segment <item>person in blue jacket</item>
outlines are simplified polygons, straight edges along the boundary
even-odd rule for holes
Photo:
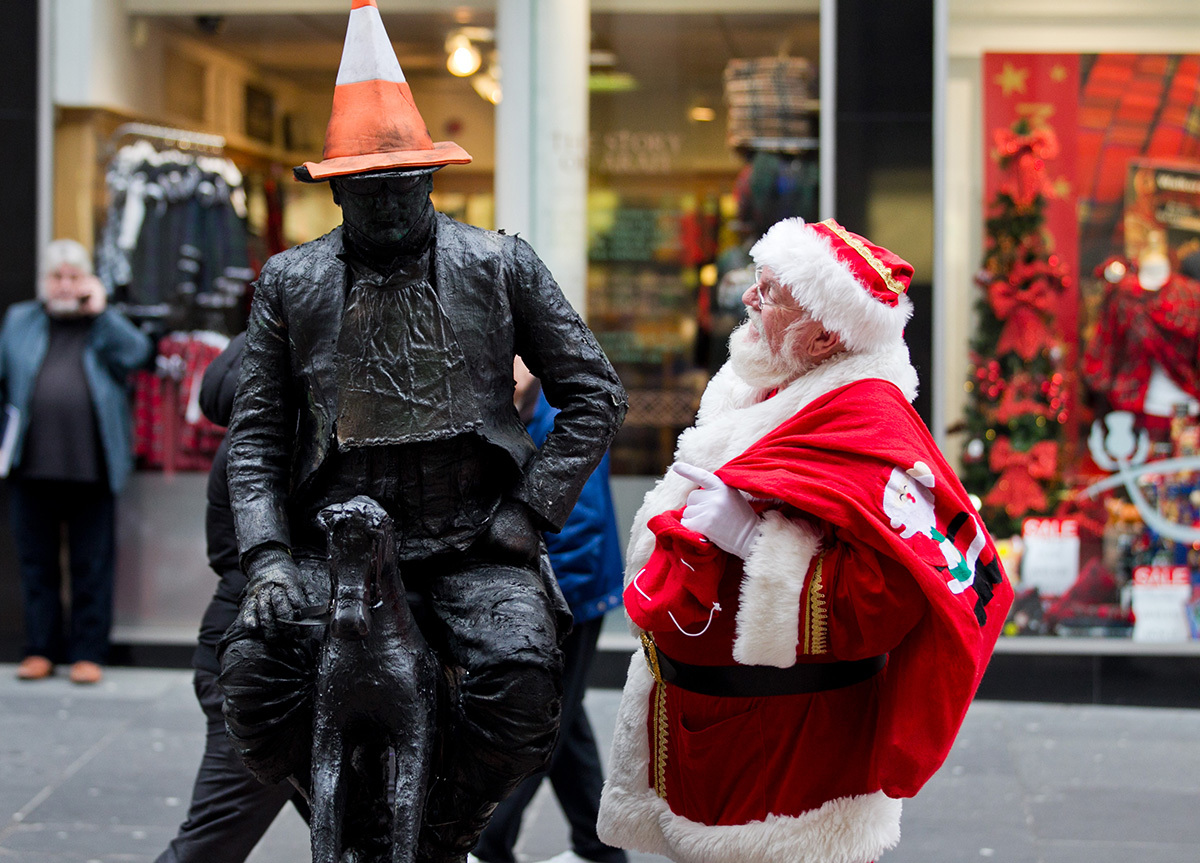
[[[575,506],[560,532],[543,534],[556,579],[572,613],[575,623],[564,644],[564,690],[560,735],[546,771],[527,778],[498,806],[475,847],[471,863],[515,863],[514,851],[524,811],[547,776],[570,827],[571,848],[547,863],[626,863],[626,852],[602,843],[595,833],[603,775],[593,731],[582,702],[605,613],[622,603],[623,565],[609,480],[609,459],[607,453],[585,484]],[[546,400],[537,381],[518,357],[514,367],[516,406],[534,442],[540,446],[553,426],[556,411]]]
[[[51,676],[56,661],[71,661],[70,680],[83,684],[99,682],[107,656],[111,626],[115,553],[115,500],[133,469],[131,418],[125,385],[127,374],[148,362],[153,350],[152,340],[107,304],[105,289],[93,273],[89,252],[76,241],[61,239],[50,243],[45,251],[38,299],[16,303],[7,310],[0,331],[0,402],[4,407],[4,431],[0,439],[0,475],[9,477],[9,506],[21,580],[26,642],[17,676],[28,681]],[[71,588],[70,619],[65,631],[61,598],[61,539],[66,526]]]

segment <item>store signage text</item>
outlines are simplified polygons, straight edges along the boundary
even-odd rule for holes
[[[1186,566],[1141,566],[1135,568],[1133,572],[1133,583],[1140,587],[1190,587],[1190,569]]]
[[[676,133],[656,132],[638,132],[627,130],[619,130],[599,135],[597,170],[610,174],[659,174],[671,172],[682,150],[682,135]]]
[[[1078,537],[1078,522],[1074,519],[1061,519],[1053,518],[1039,519],[1032,518],[1024,520],[1022,533],[1025,538],[1033,537],[1053,539]]]

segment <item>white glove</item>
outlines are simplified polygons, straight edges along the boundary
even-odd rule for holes
[[[702,534],[721,549],[744,560],[761,530],[761,520],[740,491],[727,485],[711,472],[683,462],[676,462],[670,469],[701,487],[689,493],[680,523],[685,527]]]

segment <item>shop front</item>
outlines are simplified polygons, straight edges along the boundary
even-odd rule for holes
[[[1086,684],[1079,700],[1120,700],[1120,673],[1153,655],[1195,664],[1199,636],[1200,460],[1196,459],[1200,356],[1197,333],[1200,263],[1200,55],[1200,13],[1190,3],[1102,4],[1054,0],[1042,3],[949,3],[945,87],[945,155],[941,169],[941,315],[944,358],[936,385],[950,452],[958,454],[967,488],[978,495],[982,514],[1007,555],[1019,598],[998,652],[1024,667],[1069,664]]]
[[[435,205],[456,219],[529,237],[596,333],[630,390],[632,411],[613,449],[614,485],[626,523],[646,487],[670,462],[675,436],[692,421],[703,385],[725,358],[725,340],[741,315],[740,296],[750,278],[745,251],[767,223],[786,215],[820,215],[820,131],[821,7],[819,1],[742,3],[610,2],[543,4],[514,0],[459,5],[379,0],[380,11],[432,136],[459,142],[475,159],[435,175]],[[213,586],[202,536],[205,471],[222,432],[198,415],[195,397],[203,367],[244,324],[254,274],[270,254],[321,235],[341,220],[325,187],[292,183],[290,169],[320,152],[331,91],[345,35],[345,2],[89,2],[46,0],[52,154],[41,234],[78,237],[94,249],[99,271],[115,300],[158,341],[157,363],[134,380],[137,472],[121,502],[116,641],[134,650],[163,644],[183,655]]]

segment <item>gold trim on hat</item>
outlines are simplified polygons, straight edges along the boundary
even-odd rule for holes
[[[825,226],[861,255],[868,263],[881,277],[888,288],[898,295],[904,295],[907,289],[893,276],[888,268],[877,258],[866,247],[860,240],[849,235],[849,233],[832,219],[827,219],[819,223]]]

